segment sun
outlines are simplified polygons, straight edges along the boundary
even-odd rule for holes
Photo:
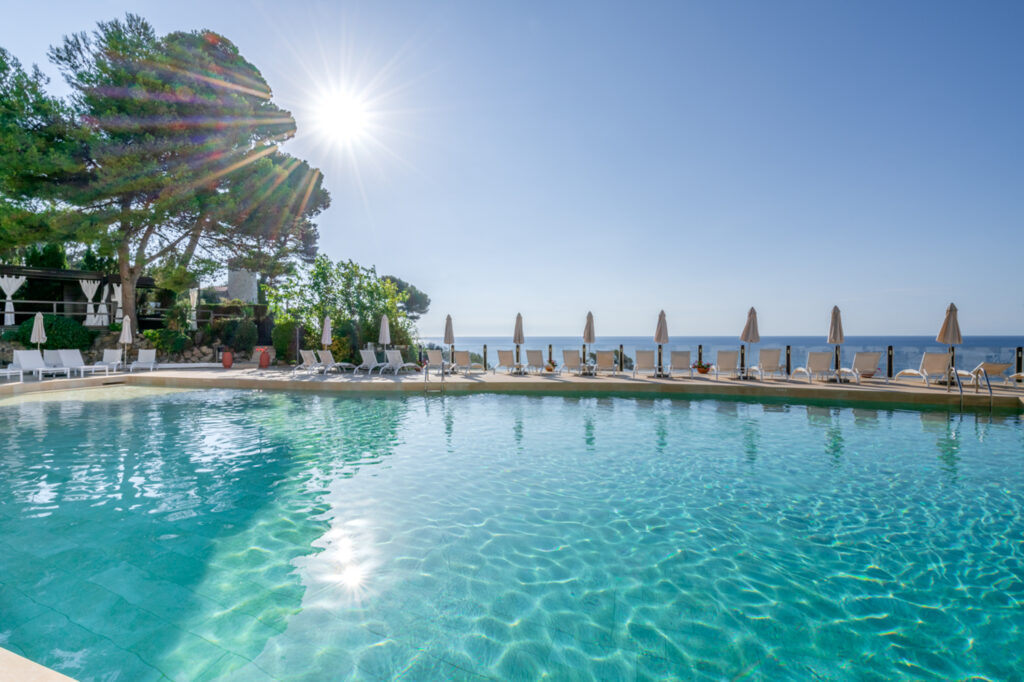
[[[371,112],[366,100],[359,95],[343,90],[321,93],[314,107],[314,124],[319,135],[337,145],[344,147],[351,147],[356,145],[368,135],[371,123]]]

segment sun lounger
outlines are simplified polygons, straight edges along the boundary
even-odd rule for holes
[[[419,367],[418,364],[404,361],[399,350],[386,350],[385,355],[387,361],[380,370],[380,375],[389,370],[396,375],[403,369],[414,369]]]
[[[118,349],[104,349],[102,358],[103,359],[96,363],[97,366],[102,365],[107,367],[112,371],[118,371],[122,363],[121,360],[121,351]]]
[[[946,352],[924,352],[922,358],[919,369],[905,369],[898,372],[894,377],[894,381],[902,377],[914,377],[923,379],[926,386],[930,385],[929,380],[947,380],[950,376],[950,354]],[[969,378],[974,378],[970,373],[961,371],[957,372],[962,379],[965,375]]]
[[[595,373],[604,372],[611,372],[613,375],[617,373],[618,367],[615,361],[615,352],[598,350],[595,355],[596,359],[596,364]]]
[[[452,364],[444,360],[442,350],[438,349],[429,349],[426,351],[427,357],[427,363],[425,367],[425,371],[429,372],[430,369],[438,369],[443,375],[448,373],[453,369]]]
[[[157,368],[156,355],[156,349],[140,349],[138,353],[138,357],[136,361],[131,364],[129,368],[130,373],[134,371],[135,368],[148,368],[151,372]]]
[[[40,380],[46,375],[50,375],[54,376],[62,374],[70,378],[70,369],[63,367],[51,367],[46,364],[39,350],[16,350],[14,353],[14,361],[8,369],[17,369],[26,373],[30,372],[36,376]]]
[[[719,380],[720,374],[730,374],[739,375],[738,360],[739,352],[736,350],[729,350],[727,351],[718,351],[714,365],[715,379]]]
[[[526,350],[527,359],[526,372],[533,370],[541,374],[545,369],[547,363],[544,359],[544,353],[540,350]]]
[[[49,367],[62,367],[64,366],[61,360],[60,354],[58,350],[46,349],[42,351],[44,363]]]
[[[17,376],[20,383],[23,382],[23,371],[12,364],[5,368],[0,368],[0,376],[5,377],[5,383],[10,377]]]
[[[469,350],[456,350],[454,353],[454,359],[455,363],[453,367],[453,371],[461,371],[467,375],[474,369],[478,369],[482,372],[484,369],[483,363],[475,363],[471,361],[471,355]]]
[[[806,374],[808,379],[808,383],[812,383],[814,375],[826,379],[836,375],[833,365],[834,355],[832,351],[822,351],[820,352],[809,352],[806,365],[802,367],[798,367],[793,369],[791,376],[795,378],[797,374]]]
[[[360,370],[364,370],[371,375],[373,370],[380,368],[382,373],[384,367],[389,363],[383,362],[378,362],[374,351],[366,349],[360,350],[360,352],[362,363],[355,368],[354,372]]]
[[[585,374],[592,374],[594,371],[594,365],[582,363],[580,352],[574,349],[572,350],[563,350],[563,368],[570,372],[581,376]]]
[[[848,368],[839,368],[838,373],[839,379],[846,375],[853,376],[859,385],[862,378],[869,378],[878,372],[878,367],[882,353],[880,352],[856,352],[853,360],[852,367]]]
[[[676,373],[688,372],[691,377],[693,376],[693,368],[690,359],[690,351],[679,351],[673,350],[670,354],[670,358],[669,375]]]
[[[1008,385],[1012,377],[1007,376],[1006,372],[1012,367],[1012,363],[982,362],[971,371],[973,384],[975,384],[976,390],[980,389],[983,374],[987,376],[990,382],[996,379],[1001,379],[1004,385]]]
[[[655,364],[655,351],[651,350],[637,350],[633,371],[634,379],[638,373],[650,373],[653,377],[657,371]]]
[[[343,371],[348,370],[355,371],[357,365],[347,362],[336,362],[333,356],[332,351],[328,350],[321,350],[316,352],[321,365],[323,365],[323,372],[326,373],[333,369],[337,369],[339,373],[343,373]]]
[[[766,374],[770,375],[777,374],[788,380],[785,364],[781,362],[781,349],[766,349],[760,349],[758,357],[758,364],[748,369],[748,375],[753,374],[757,374],[759,380],[763,380]]]
[[[515,353],[511,350],[498,350],[498,365],[495,366],[494,371],[500,368],[504,368],[510,373],[519,373],[523,371],[523,366],[519,363],[515,363]]]
[[[107,364],[99,363],[92,365],[87,365],[78,349],[63,349],[58,351],[62,366],[69,368],[73,374],[77,370],[83,378],[87,371],[93,373],[102,370],[105,374],[109,374],[110,368]]]
[[[316,357],[312,350],[300,350],[300,363],[292,368],[292,374],[305,369],[306,373],[323,372],[324,366]]]

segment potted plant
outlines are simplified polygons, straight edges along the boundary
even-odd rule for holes
[[[696,369],[700,374],[707,374],[712,366],[711,363],[703,361],[697,361],[692,364],[692,368]]]

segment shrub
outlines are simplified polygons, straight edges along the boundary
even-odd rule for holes
[[[227,340],[228,345],[236,351],[250,354],[255,346],[257,341],[258,335],[256,324],[250,319],[243,319],[238,322],[231,339]]]
[[[44,315],[43,319],[47,342],[40,347],[47,349],[73,349],[86,350],[91,346],[94,335],[80,323],[72,318],[50,315]],[[29,318],[19,325],[14,336],[14,340],[27,347],[34,345],[30,341],[34,318]]]
[[[173,354],[180,353],[193,347],[193,341],[189,335],[181,331],[169,329],[157,329],[143,331],[143,336],[152,342],[155,348],[162,353],[167,354]]]
[[[296,359],[298,353],[294,347],[296,328],[300,323],[295,319],[285,319],[275,320],[274,326],[271,331],[271,339],[278,359],[283,360]],[[303,347],[311,347],[317,340],[314,333],[308,329],[303,329],[301,343]],[[344,355],[336,354],[335,359],[339,361],[351,354],[351,350]],[[336,335],[334,340],[337,344],[341,339]],[[332,354],[334,349],[332,345]]]

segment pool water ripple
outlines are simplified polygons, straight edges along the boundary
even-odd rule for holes
[[[495,395],[387,399],[224,391],[197,391],[102,402],[42,401],[0,408],[0,552],[0,644],[81,679],[630,679],[882,679],[1015,678],[1024,667],[1024,472],[1024,427],[1018,418],[685,400]]]

